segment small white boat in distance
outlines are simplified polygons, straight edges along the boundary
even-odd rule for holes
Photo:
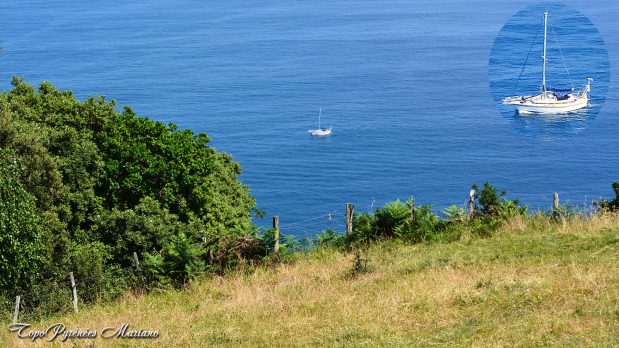
[[[592,78],[588,78],[586,86],[581,90],[576,92],[573,88],[570,90],[560,90],[548,89],[546,83],[547,37],[548,11],[544,12],[544,32],[542,80],[541,93],[537,95],[519,96],[508,97],[503,100],[503,104],[512,106],[521,114],[533,113],[552,114],[557,114],[569,112],[588,107],[589,105],[589,98]]]
[[[328,128],[321,128],[321,118],[322,108],[320,108],[318,119],[318,128],[316,129],[312,129],[308,130],[308,134],[309,133],[313,136],[327,136],[331,134],[332,130],[332,125]]]

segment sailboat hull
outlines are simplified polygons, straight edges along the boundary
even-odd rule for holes
[[[327,136],[331,134],[331,126],[330,128],[324,129],[318,129],[308,130],[308,134],[309,133],[313,136]]]
[[[587,95],[583,95],[578,97],[572,97],[567,100],[555,100],[557,99],[542,100],[539,96],[528,99],[516,101],[509,101],[505,103],[512,106],[520,113],[523,114],[531,113],[552,114],[565,113],[574,111],[588,107],[589,103],[589,99]]]

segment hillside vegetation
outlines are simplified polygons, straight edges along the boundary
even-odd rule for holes
[[[615,346],[619,344],[619,219],[616,214],[604,213],[587,219],[569,218],[559,222],[545,215],[517,216],[506,220],[489,236],[479,236],[472,228],[466,228],[452,241],[409,244],[396,240],[378,242],[356,254],[328,247],[319,247],[309,253],[279,264],[243,268],[224,276],[217,276],[197,282],[187,289],[160,294],[128,295],[120,302],[93,306],[75,314],[52,318],[35,324],[40,327],[58,322],[74,327],[97,329],[126,322],[138,329],[160,330],[160,337],[153,340],[95,340],[97,346],[277,346],[427,346],[431,345],[530,346],[542,345],[565,346],[601,345]],[[30,346],[31,342],[18,340],[4,330],[0,336],[6,346]],[[88,340],[75,340],[80,345],[88,344]],[[39,340],[35,345],[47,346]]]
[[[80,101],[69,91],[58,90],[46,81],[36,89],[15,76],[12,90],[0,94],[0,311],[10,308],[15,295],[25,296],[24,313],[36,316],[56,313],[66,307],[62,300],[69,294],[69,272],[82,281],[81,300],[87,303],[103,299],[112,299],[132,288],[161,288],[182,286],[195,276],[224,269],[235,260],[228,252],[226,240],[249,235],[255,230],[250,222],[256,201],[249,193],[249,188],[237,179],[242,169],[231,157],[208,146],[210,139],[205,133],[195,133],[138,116],[128,107],[118,110],[115,102],[100,96]],[[135,274],[134,254],[142,261],[142,274]]]
[[[614,183],[615,199],[598,201],[588,210],[558,204],[549,212],[529,213],[528,208],[487,182],[475,190],[467,207],[451,206],[439,213],[429,205],[416,205],[413,199],[389,202],[373,211],[348,215],[347,232],[329,230],[319,231],[314,239],[279,235],[278,230],[257,228],[251,218],[265,214],[256,208],[248,187],[239,181],[240,164],[209,146],[209,136],[137,116],[129,106],[119,110],[114,102],[95,96],[80,102],[70,91],[60,91],[46,81],[36,88],[14,77],[12,90],[0,94],[0,323],[9,324],[17,295],[21,297],[19,322],[43,326],[62,321],[68,328],[97,330],[126,323],[137,329],[160,331],[159,339],[97,341],[96,345],[229,346],[331,345],[534,344],[618,344],[617,265],[619,183]],[[1,331],[0,338],[6,346],[28,344],[8,331]],[[79,314],[73,314],[71,278],[77,282]],[[89,344],[84,339],[66,344]]]

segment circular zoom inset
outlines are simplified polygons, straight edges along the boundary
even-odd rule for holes
[[[528,135],[550,138],[559,138],[578,133],[587,127],[600,111],[605,100],[610,80],[610,69],[607,51],[603,40],[593,23],[579,11],[563,5],[540,4],[531,6],[515,14],[503,27],[495,40],[489,59],[489,79],[491,92],[502,116],[508,119],[520,131]]]

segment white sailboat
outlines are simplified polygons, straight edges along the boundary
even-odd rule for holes
[[[330,135],[332,130],[332,125],[328,128],[321,128],[321,118],[322,108],[320,108],[318,119],[318,128],[316,129],[311,129],[307,131],[313,136],[325,136]]]
[[[516,96],[508,97],[503,100],[503,104],[512,106],[520,113],[533,113],[556,114],[569,112],[584,108],[589,106],[589,98],[592,78],[587,78],[587,83],[585,87],[578,91],[570,90],[565,91],[549,89],[546,84],[547,43],[548,12],[544,11],[544,27],[543,60],[542,76],[541,93],[536,95],[520,96]]]

